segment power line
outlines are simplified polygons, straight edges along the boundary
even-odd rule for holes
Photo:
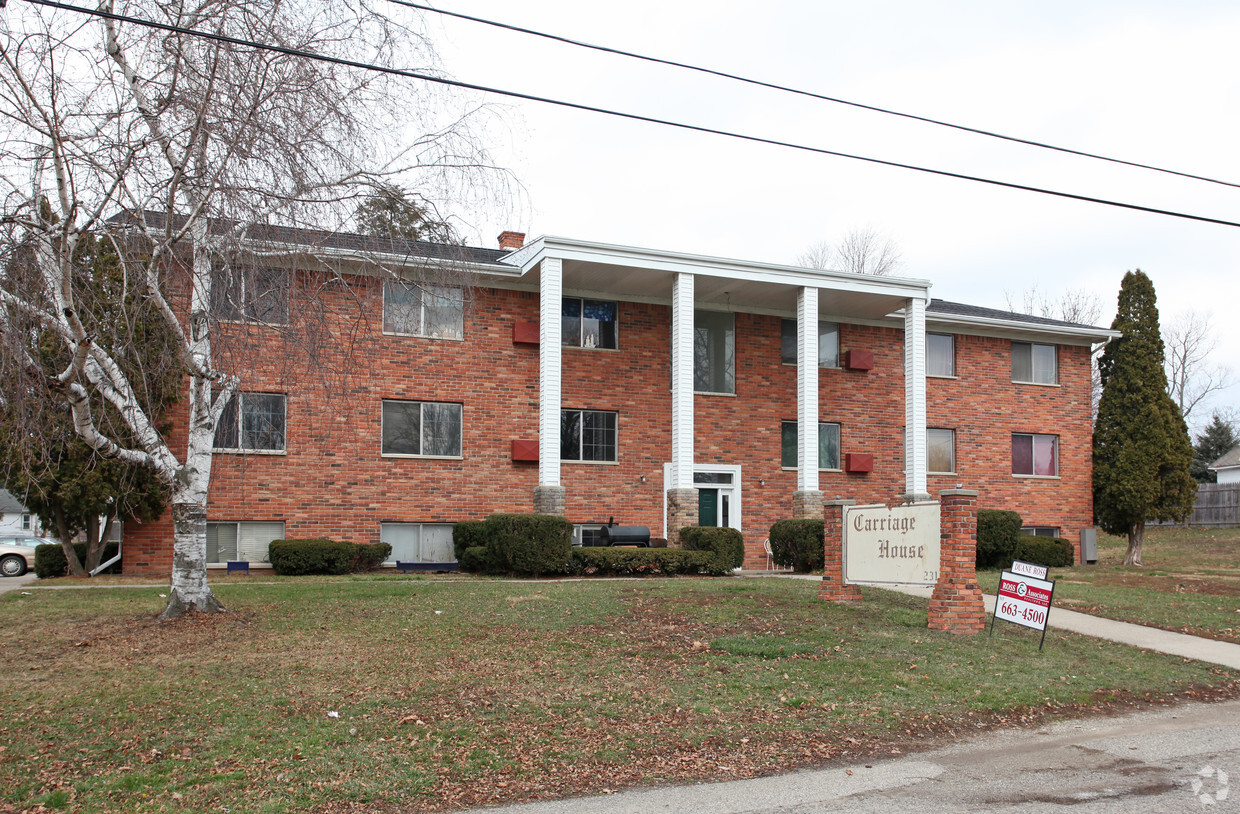
[[[817,93],[668,59],[651,56],[586,42],[510,24],[441,9],[407,0],[388,0],[399,5],[592,50],[701,73],[778,91],[866,110],[1007,141],[1078,156],[1240,189],[1240,184],[1138,162],[1120,159],[935,119]]]
[[[1240,227],[1240,222],[1231,221],[985,178],[919,166],[702,126],[512,91],[363,62],[318,54],[276,45],[265,44],[211,32],[200,31],[96,9],[83,8],[53,0],[26,0],[34,4],[115,20],[164,31],[198,37],[219,42],[392,75],[416,79],[433,83],[648,123],[818,154],[843,158],[934,175],[1120,208],[1221,225]]]

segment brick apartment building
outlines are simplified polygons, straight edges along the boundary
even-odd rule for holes
[[[1115,334],[1108,330],[931,299],[927,280],[865,276],[544,237],[524,245],[520,233],[501,234],[501,249],[465,249],[275,229],[264,254],[287,256],[218,286],[221,356],[235,352],[244,383],[218,430],[208,509],[209,561],[262,560],[271,539],[319,537],[393,544],[393,560],[452,561],[451,524],[500,512],[559,512],[575,524],[577,542],[591,543],[596,527],[612,518],[673,540],[683,524],[730,525],[744,532],[747,567],[765,567],[763,541],[776,519],[820,515],[822,499],[886,502],[961,486],[979,490],[981,507],[1019,511],[1029,532],[1064,536],[1079,547],[1081,530],[1091,526],[1091,347]],[[125,526],[124,571],[167,574],[172,564],[171,519]],[[467,286],[429,280],[425,271],[450,264]],[[373,270],[376,257],[416,282],[407,286]],[[312,241],[317,265],[293,262]]]

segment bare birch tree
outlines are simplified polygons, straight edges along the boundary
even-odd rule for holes
[[[366,193],[395,184],[417,189],[427,199],[443,200],[454,190],[494,190],[471,181],[496,178],[470,127],[475,111],[415,81],[237,44],[235,40],[272,44],[302,52],[415,69],[434,69],[434,51],[413,25],[376,12],[366,0],[195,0],[167,3],[148,0],[104,0],[98,16],[10,3],[0,23],[0,180],[5,186],[0,212],[4,268],[25,251],[32,273],[0,277],[0,374],[20,372],[32,397],[46,393],[68,406],[76,434],[102,456],[152,469],[168,489],[175,530],[171,593],[164,615],[221,609],[206,580],[206,513],[216,426],[249,372],[240,353],[247,325],[273,321],[273,278],[252,272],[313,250],[281,248],[266,225],[335,227],[349,219]],[[98,304],[84,297],[73,259],[79,245],[92,239],[105,239],[119,256],[125,290],[137,292],[178,341],[162,358],[139,358],[141,343],[96,335]],[[184,439],[173,446],[143,382],[144,371],[163,375],[170,364],[186,379]],[[34,331],[57,343],[63,366],[48,367],[29,345]],[[156,31],[131,21],[135,17],[169,26]],[[126,433],[108,431],[118,418]]]
[[[808,268],[842,271],[877,276],[885,276],[897,273],[903,266],[902,253],[893,239],[868,226],[849,231],[837,245],[824,242],[816,243],[796,258],[796,264]]]
[[[1211,362],[1211,357],[1218,345],[1218,339],[1214,336],[1209,314],[1191,311],[1179,315],[1162,331],[1166,350],[1165,363],[1169,394],[1186,422],[1195,408],[1210,396],[1231,386],[1231,370],[1225,366]]]

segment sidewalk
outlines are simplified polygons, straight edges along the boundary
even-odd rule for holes
[[[1190,659],[1221,665],[1240,671],[1240,645],[1178,633],[1132,623],[1121,622],[1051,606],[1048,623],[1050,627]],[[932,588],[906,587],[889,589],[926,598],[931,595]],[[984,597],[988,614],[994,611],[995,596],[988,594]]]

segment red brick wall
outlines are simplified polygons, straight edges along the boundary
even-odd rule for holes
[[[380,286],[373,280],[353,280],[352,291],[327,289],[319,293],[325,309],[304,313],[305,326],[294,325],[295,342],[266,327],[249,329],[262,353],[241,355],[246,342],[235,342],[237,370],[247,370],[243,390],[288,393],[286,455],[214,455],[208,520],[285,521],[285,535],[377,542],[383,521],[446,522],[531,510],[538,464],[511,461],[511,440],[537,438],[538,347],[512,342],[512,323],[538,321],[536,293],[479,289],[466,317],[465,341],[382,336]],[[979,506],[1020,510],[1027,524],[1056,525],[1075,532],[1090,522],[1088,350],[1060,348],[1060,388],[1012,384],[1008,340],[957,337],[958,380],[929,380],[930,426],[957,429],[957,474],[930,478],[931,491],[962,485],[982,491]],[[667,306],[621,302],[618,350],[563,348],[563,407],[619,412],[619,464],[563,463],[561,473],[569,520],[649,525],[656,536],[663,532],[663,467],[670,451],[670,310]],[[797,473],[780,467],[780,421],[796,419],[796,368],[780,364],[780,320],[774,317],[736,314],[736,396],[697,395],[695,422],[698,463],[742,465],[743,522],[748,566],[765,566],[762,542],[774,520],[791,516]],[[842,453],[873,453],[876,466],[871,474],[819,473],[824,497],[886,502],[904,491],[902,330],[846,324],[841,327],[841,348],[874,351],[872,371],[820,370],[820,417],[841,424]],[[385,398],[463,403],[463,460],[385,458],[380,455],[381,401]],[[1010,432],[1052,432],[1069,424],[1076,429],[1061,430],[1059,480],[1013,478],[1010,474]],[[171,567],[171,523],[126,527],[125,571],[167,573]],[[183,404],[174,416],[174,442],[184,449]],[[319,347],[312,365],[298,346]],[[316,335],[309,341],[299,335],[299,326]]]

